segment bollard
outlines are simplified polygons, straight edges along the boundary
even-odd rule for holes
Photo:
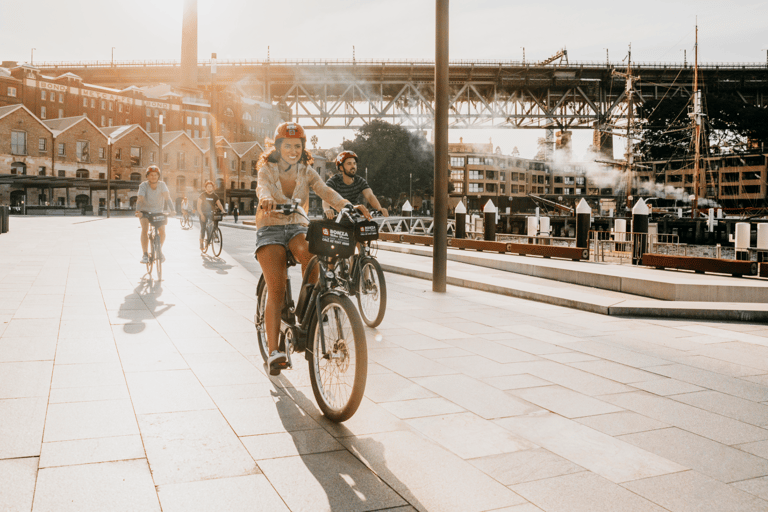
[[[642,197],[635,205],[632,210],[633,255],[631,263],[636,265],[642,263],[642,256],[647,250],[647,242],[649,227],[649,210]]]
[[[526,233],[528,237],[536,237],[538,234],[538,217],[527,217],[527,231]],[[536,243],[536,238],[531,238],[528,243]]]
[[[757,225],[757,248],[759,252],[757,254],[758,258],[758,262],[764,262],[768,261],[768,223],[761,223]]]
[[[10,207],[6,206],[0,206],[0,234],[9,232]]]
[[[462,239],[466,238],[466,209],[463,202],[459,202],[455,209],[455,232],[454,237],[458,239]]]
[[[550,224],[550,217],[541,217],[539,223],[539,232],[540,230],[539,237],[549,237],[551,229]],[[550,240],[546,239],[542,239],[540,243],[543,245],[550,245]]]
[[[626,241],[626,219],[622,218],[616,218],[614,222],[614,242],[622,242]],[[626,252],[625,244],[614,243],[615,251]]]
[[[751,232],[751,227],[749,223],[744,222],[736,223],[735,246],[735,260],[749,260],[749,251]]]
[[[588,235],[591,223],[591,208],[583,197],[576,208],[576,247],[581,248],[588,248]]]
[[[484,215],[484,240],[489,241],[496,241],[496,207],[489,199],[483,209]]]

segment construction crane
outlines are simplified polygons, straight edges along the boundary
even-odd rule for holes
[[[568,60],[567,51],[564,47],[563,49],[559,51],[554,55],[537,64],[536,63],[536,67],[540,67],[545,66],[559,59],[565,59],[565,64],[569,64]]]
[[[528,195],[537,205],[543,205],[548,211],[548,207],[552,207],[555,211],[572,215],[574,214],[574,209],[570,207],[561,204],[530,193],[526,195]]]

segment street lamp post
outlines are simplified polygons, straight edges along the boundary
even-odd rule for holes
[[[30,65],[33,65],[34,53],[34,52],[36,49],[37,48],[32,48],[31,50],[31,54]]]
[[[115,47],[112,47],[111,62],[111,66],[114,66],[114,51]]]
[[[108,158],[107,179],[107,196],[106,200],[107,214],[107,218],[110,218],[111,206],[111,185],[112,163],[112,151],[113,139],[110,137],[108,137],[108,146],[107,150],[108,154],[107,160]]]
[[[162,173],[163,165],[163,123],[164,119],[162,114],[161,114],[158,121],[159,141],[159,151],[158,166],[160,169],[160,178],[163,179],[163,171]]]

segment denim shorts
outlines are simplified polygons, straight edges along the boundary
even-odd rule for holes
[[[307,226],[299,224],[289,224],[287,225],[272,225],[259,228],[257,232],[256,249],[256,253],[263,246],[276,244],[281,245],[288,251],[288,245],[291,239],[300,234],[306,234],[308,229]]]

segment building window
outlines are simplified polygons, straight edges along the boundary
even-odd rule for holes
[[[63,93],[59,93],[58,97],[59,99],[59,103],[63,103],[64,102],[64,98]]]
[[[122,113],[123,111],[123,105],[120,103],[118,103],[118,112]]]
[[[469,171],[469,179],[472,180],[482,180],[483,178],[483,171]]]
[[[207,120],[205,117],[201,119],[201,122],[203,127],[207,126]]]
[[[464,177],[464,171],[462,170],[452,170],[451,173],[451,180],[458,181],[463,181]]]
[[[468,188],[468,192],[471,193],[482,193],[483,191],[483,185],[478,183],[470,183]]]
[[[459,194],[463,193],[464,187],[463,182],[453,182],[454,188],[454,192]]]
[[[46,174],[46,167],[44,166],[39,166],[38,169],[38,175],[41,176],[45,176]]]
[[[15,155],[26,155],[27,151],[26,136],[27,136],[26,132],[16,131],[11,131],[11,153]]]
[[[147,117],[151,117],[152,113],[150,108],[148,107],[147,107],[145,112],[145,116]]]
[[[99,179],[104,179],[106,178],[106,174],[104,173],[99,173]]]
[[[122,154],[121,148],[118,148],[114,149],[114,155],[116,160],[121,160],[121,152]]]
[[[38,151],[42,153],[47,152],[47,139],[45,138],[39,138],[39,144]]]
[[[159,113],[158,109],[154,109],[154,117],[159,117]]]
[[[194,120],[194,124],[195,126],[199,126],[200,122],[199,123],[200,119],[197,117],[195,117]]]
[[[451,157],[450,161],[450,165],[456,167],[463,167],[464,165],[464,158],[462,157]]]
[[[192,118],[191,116],[187,116],[186,119],[186,124],[191,125],[192,123]]]
[[[185,177],[182,175],[180,175],[176,177],[176,189],[178,194],[182,194],[185,192],[186,186]]]
[[[141,166],[141,147],[130,147],[130,154],[131,166],[137,166],[135,167]]]
[[[103,115],[101,115],[101,125],[102,127],[106,125],[106,117]]]
[[[47,107],[43,106],[41,108],[41,113],[40,118],[42,119],[46,119],[46,108]]]
[[[7,95],[10,97],[16,97],[16,88],[14,87],[8,87],[7,90]]]
[[[168,164],[169,160],[169,156],[167,152],[164,152],[163,155],[163,164]]]
[[[66,172],[63,170],[59,170],[57,174],[59,178],[60,177],[66,177]]]
[[[200,166],[200,158],[199,156],[195,156],[194,159],[194,167],[197,168]]]
[[[240,164],[241,164],[240,169],[241,172],[244,172],[245,170],[245,165],[246,165],[245,161],[241,161]]]
[[[178,160],[177,165],[178,163],[178,169],[184,170],[186,168],[185,153],[183,152],[179,152],[178,155]]]
[[[113,102],[109,102],[108,105],[108,109],[109,111],[113,111]]]
[[[45,90],[41,90],[41,98],[42,100],[46,100],[46,92]]]
[[[257,176],[258,172],[257,165],[257,161],[255,160],[251,160],[251,172],[252,176]]]
[[[151,132],[151,122],[147,121],[145,124],[145,128],[147,132]]]
[[[106,157],[106,148],[102,147],[100,147],[99,150],[99,158],[101,159],[105,159]]]
[[[76,141],[76,157],[79,162],[90,162],[89,155],[89,141]]]
[[[141,173],[135,172],[130,174],[130,181],[141,181]]]
[[[226,108],[224,114],[225,116],[230,117],[234,117],[234,114],[232,109],[230,108]]]
[[[64,111],[63,109],[59,109],[58,112],[58,116],[59,118],[63,118],[64,116]]]
[[[66,155],[66,147],[65,143],[59,143],[58,146],[58,156],[63,157],[67,156]]]
[[[77,170],[76,171],[76,178],[89,178],[89,171],[88,171],[84,169],[79,169]]]
[[[155,152],[150,152],[149,157],[149,162],[151,163],[155,163]]]
[[[101,110],[105,110],[106,108],[106,104],[104,100],[100,100],[100,108]]]

